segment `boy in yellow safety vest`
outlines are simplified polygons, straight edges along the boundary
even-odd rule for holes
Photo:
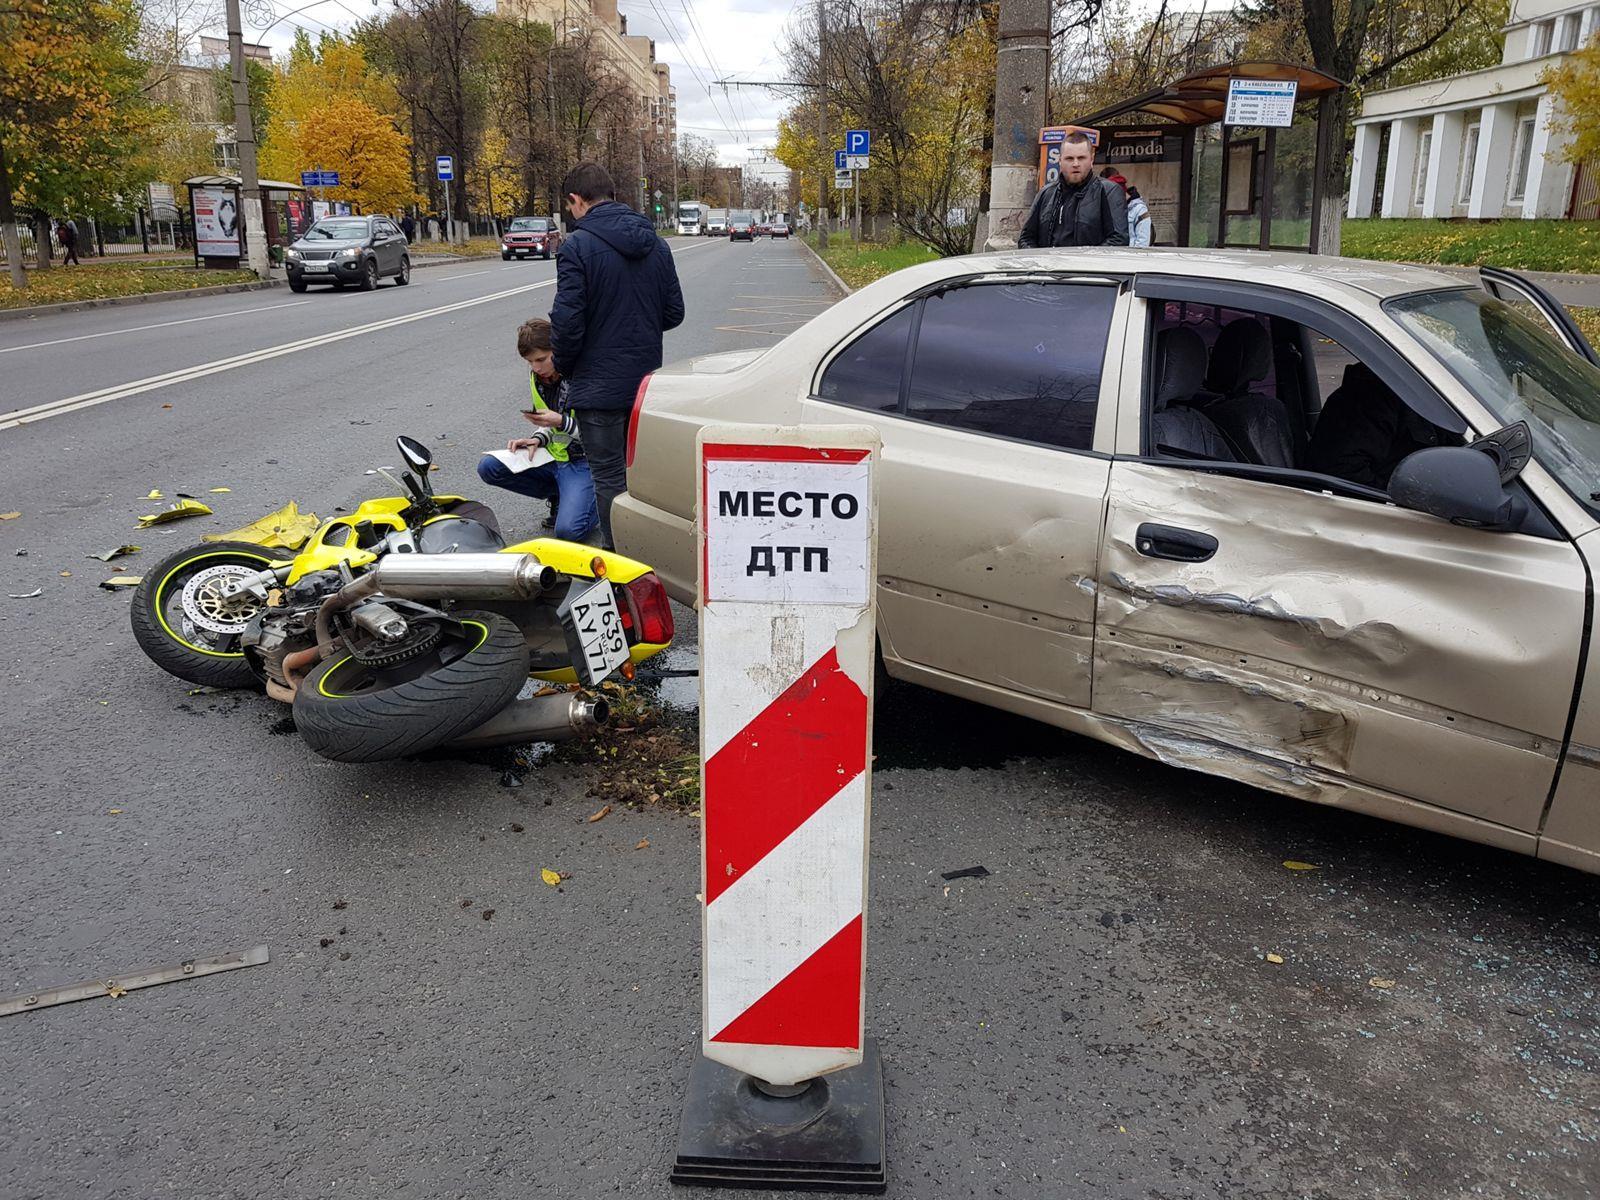
[[[541,318],[526,321],[517,332],[517,352],[530,368],[531,409],[522,416],[540,429],[534,436],[510,439],[507,450],[532,456],[541,450],[548,451],[549,460],[522,470],[512,470],[494,456],[485,455],[478,465],[478,474],[484,483],[530,497],[549,501],[552,511],[543,524],[563,540],[583,541],[599,526],[593,481],[583,447],[576,437],[576,418],[564,408],[564,386],[553,365],[550,322]]]

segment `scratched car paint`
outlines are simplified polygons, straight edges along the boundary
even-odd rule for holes
[[[877,594],[880,647],[889,675],[1056,725],[1161,761],[1600,872],[1600,652],[1588,635],[1590,579],[1600,555],[1600,471],[1586,483],[1600,440],[1600,373],[1585,342],[1526,280],[1485,278],[1483,290],[1424,269],[1308,256],[1205,251],[1058,251],[983,255],[910,267],[849,296],[772,349],[710,356],[656,372],[635,409],[636,451],[614,521],[621,547],[658,565],[674,596],[693,601],[695,436],[706,423],[871,424],[883,437]],[[1407,488],[1423,463],[1478,464],[1480,453],[1498,465],[1493,521]],[[1381,412],[1401,431],[1380,446],[1361,439]],[[1473,358],[1515,344],[1519,356],[1485,366]],[[1028,332],[1047,317],[1054,334]]]

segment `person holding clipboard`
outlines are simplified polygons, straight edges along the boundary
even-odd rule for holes
[[[535,318],[524,323],[517,332],[517,353],[529,365],[532,407],[522,415],[539,430],[534,436],[510,439],[505,450],[487,451],[478,464],[478,476],[486,484],[551,503],[550,515],[543,524],[563,540],[584,541],[598,528],[599,518],[592,475],[577,430],[576,417],[565,408],[566,389],[553,364],[550,322]]]

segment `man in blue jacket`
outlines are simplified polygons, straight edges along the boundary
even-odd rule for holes
[[[626,432],[632,405],[643,378],[663,364],[663,332],[679,326],[686,312],[671,250],[646,218],[617,202],[610,173],[596,163],[581,163],[567,175],[561,188],[577,228],[562,243],[557,255],[557,287],[551,315],[555,371],[567,382],[569,408],[574,409],[593,479],[604,546],[614,548],[610,519],[612,499],[626,491],[625,456]]]

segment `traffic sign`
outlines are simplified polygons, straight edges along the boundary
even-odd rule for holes
[[[870,164],[870,154],[845,154],[844,168],[851,170],[861,170],[868,169]]]
[[[663,193],[659,188],[653,191],[653,198],[658,201],[662,199]]]
[[[837,190],[850,190],[853,186],[853,175],[848,171],[840,171],[835,173],[834,186]]]
[[[438,155],[436,159],[436,174],[439,181],[444,182],[452,181],[454,177],[453,168],[453,156],[447,155]]]
[[[340,176],[338,172],[320,171],[307,171],[300,174],[302,187],[336,187],[340,185]]]
[[[866,129],[853,129],[846,132],[845,149],[847,154],[864,155],[870,154],[871,132]]]
[[[847,152],[841,149],[834,152],[834,163],[836,172],[843,172],[848,170]]]

